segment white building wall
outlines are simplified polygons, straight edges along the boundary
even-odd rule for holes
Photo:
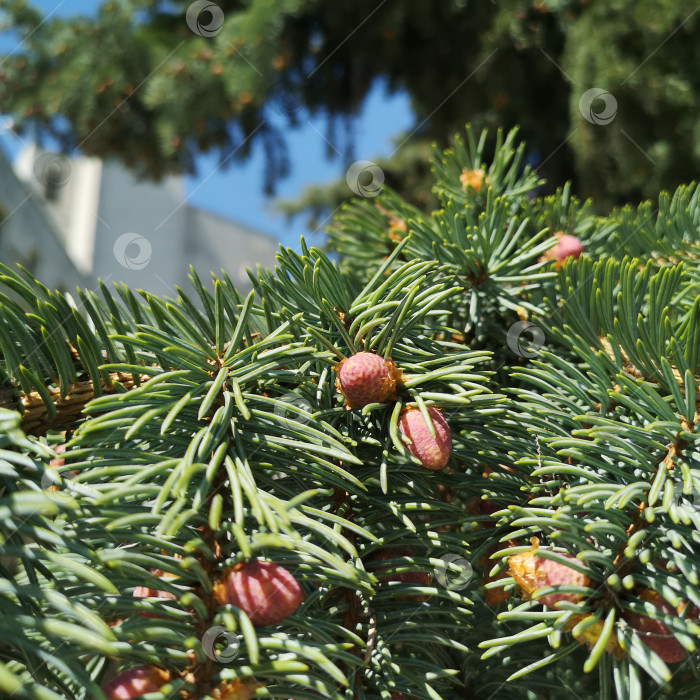
[[[189,233],[187,240],[187,258],[195,268],[203,282],[211,279],[211,271],[218,275],[223,268],[239,291],[245,294],[252,288],[249,278],[245,271],[245,267],[254,271],[258,264],[268,268],[274,268],[278,243],[275,239],[202,210],[186,207],[186,225]]]
[[[254,270],[256,266],[273,267],[278,244],[273,238],[229,220],[189,206],[185,199],[183,181],[181,177],[169,177],[158,183],[139,179],[118,162],[81,157],[71,159],[42,153],[32,146],[19,155],[15,165],[17,173],[51,225],[55,242],[45,250],[61,249],[56,258],[73,264],[74,274],[94,289],[99,278],[110,287],[115,282],[124,282],[135,291],[142,289],[158,295],[176,296],[175,284],[186,290],[191,289],[187,276],[192,264],[204,283],[224,269],[242,293],[247,293],[252,287],[244,268]],[[49,161],[60,164],[66,175],[51,200],[47,200],[47,180],[41,166]],[[30,228],[24,228],[23,255],[31,258],[31,246],[39,250]],[[16,179],[7,167],[1,168],[9,178]],[[14,221],[13,225],[19,230],[26,222]],[[74,285],[70,282],[62,288],[71,289]],[[37,275],[45,284],[48,278]]]
[[[99,205],[103,162],[95,158],[80,159],[72,175],[65,197],[60,200],[65,211],[63,224],[65,235],[67,253],[81,272],[91,276],[93,272]]]
[[[89,287],[90,279],[78,271],[64,249],[61,232],[41,197],[33,187],[17,178],[4,153],[0,148],[0,261],[15,269],[16,262],[22,264],[46,286],[52,289],[73,292],[76,287]]]
[[[34,144],[21,151],[14,164],[15,174],[37,194],[54,221],[57,234],[67,254],[80,272],[89,277],[92,271],[95,233],[101,178],[102,163],[100,159],[83,157],[70,159],[65,156],[42,151]],[[52,171],[58,175],[52,198],[48,198],[48,182]]]
[[[172,286],[184,280],[188,265],[185,259],[185,211],[181,180],[177,178],[169,178],[160,183],[138,180],[131,172],[114,162],[107,162],[103,164],[97,215],[92,275],[105,281],[125,283],[135,289],[143,289],[156,294],[173,293]]]

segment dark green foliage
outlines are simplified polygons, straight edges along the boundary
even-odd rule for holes
[[[247,3],[219,0],[217,17],[203,11],[196,34],[185,22],[192,0],[111,0],[100,2],[97,17],[45,18],[23,0],[10,1],[5,25],[15,27],[22,45],[1,61],[0,102],[21,130],[55,135],[66,149],[78,147],[87,154],[116,157],[152,177],[193,169],[195,154],[214,150],[226,165],[247,156],[255,143],[265,150],[268,188],[289,171],[283,128],[309,119],[327,126],[327,138],[349,164],[355,157],[372,158],[371,152],[353,156],[352,119],[378,79],[391,91],[402,90],[409,95],[416,121],[385,168],[388,182],[419,207],[431,207],[426,178],[426,152],[434,139],[442,148],[467,119],[478,128],[521,125],[541,174],[554,184],[573,179],[575,191],[604,205],[638,200],[695,178],[699,161],[697,121],[700,74],[697,70],[700,20],[696,0],[561,0],[484,2],[480,0],[359,0],[349,3],[292,0]],[[580,98],[591,88],[610,92],[617,104],[613,120],[602,124],[593,123],[602,106],[594,100],[586,120],[579,107]],[[351,195],[345,187],[310,192],[301,205],[330,211]]]

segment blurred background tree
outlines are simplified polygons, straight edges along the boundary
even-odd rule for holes
[[[283,130],[310,115],[327,115],[330,141],[352,162],[353,120],[376,79],[383,78],[390,89],[410,95],[416,127],[397,138],[396,152],[382,164],[388,183],[421,208],[432,207],[424,185],[431,140],[442,146],[469,120],[475,128],[519,125],[530,148],[527,161],[554,186],[572,179],[576,194],[595,197],[601,207],[638,200],[697,177],[700,161],[699,9],[696,0],[506,0],[500,3],[469,0],[358,0],[352,3],[306,0],[193,2],[148,0],[109,0],[94,17],[47,18],[22,0],[5,1],[6,25],[14,27],[22,47],[3,57],[0,72],[0,103],[19,131],[56,138],[62,147],[102,157],[116,156],[148,177],[157,178],[171,172],[193,172],[197,153],[217,150],[224,166],[249,156],[253,144],[262,143],[266,154],[266,186],[269,191],[290,171]],[[324,212],[352,194],[338,185],[312,190],[286,210]],[[593,87],[603,93],[603,98],[585,100]]]

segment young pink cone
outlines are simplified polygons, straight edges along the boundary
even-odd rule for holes
[[[452,446],[451,429],[440,411],[434,407],[429,407],[428,412],[435,430],[435,438],[431,435],[422,413],[418,408],[409,407],[402,410],[398,424],[399,430],[404,438],[403,442],[409,451],[420,460],[423,467],[432,470],[438,470],[443,468],[450,457]]]
[[[577,237],[566,234],[564,234],[559,237],[557,242],[552,249],[552,254],[554,259],[559,262],[562,262],[565,258],[570,257],[578,258],[580,256],[584,249],[583,245]]]
[[[686,655],[685,649],[676,639],[667,626],[658,620],[654,620],[641,614],[627,612],[624,618],[637,632],[640,639],[647,647],[658,655],[665,663],[676,663],[682,661]],[[678,613],[661,595],[650,589],[644,589],[639,596],[643,600],[651,603],[664,614],[673,615]]]
[[[219,582],[214,585],[214,595],[220,604],[232,604],[245,612],[255,627],[269,626],[277,624],[293,614],[304,600],[306,596],[292,574],[282,567],[271,562],[263,561],[252,561],[243,564],[239,564],[228,570]]]
[[[155,692],[168,681],[168,674],[164,671],[155,667],[148,667],[144,666],[126,670],[119,674],[111,681],[101,688],[108,700],[130,700],[146,693]]]
[[[392,360],[369,352],[360,352],[344,360],[336,366],[337,377],[336,388],[346,397],[346,403],[349,408],[359,408],[371,403],[388,401],[396,399],[396,385],[399,374]]]
[[[590,586],[590,578],[586,575],[563,564],[541,557],[532,551],[512,556],[508,560],[510,573],[524,592],[529,596],[535,593],[539,589],[550,586],[572,585],[586,587]],[[556,609],[560,601],[575,603],[582,599],[582,595],[570,593],[552,593],[536,599],[545,606]],[[576,559],[570,555],[563,555],[570,560]]]
[[[138,586],[134,588],[133,597],[140,598],[158,598],[176,600],[177,596],[168,591],[156,590],[146,586]],[[171,575],[166,575],[162,570],[152,569],[151,573],[163,578],[173,577]],[[139,611],[142,616],[149,618],[157,618],[161,617],[155,613],[144,611]]]
[[[58,469],[60,474],[63,479],[68,479],[78,475],[80,471],[76,470],[66,470],[62,469],[65,465],[65,457],[57,457],[49,461],[49,467],[53,469]],[[60,444],[54,448],[54,452],[58,454],[65,454],[66,450],[66,444]],[[61,491],[60,486],[53,484],[47,487],[49,491]]]

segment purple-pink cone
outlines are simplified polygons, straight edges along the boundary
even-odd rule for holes
[[[564,565],[549,559],[542,559],[538,573],[540,577],[540,581],[547,586],[555,586],[576,585],[586,587],[590,586],[590,581],[589,577],[582,573]],[[561,593],[554,593],[540,597],[538,600],[549,608],[556,608],[559,601],[578,602],[582,596],[573,594]],[[566,557],[572,559],[575,557],[568,556]]]
[[[221,579],[214,586],[214,595],[220,604],[232,604],[245,612],[255,627],[276,625],[294,613],[306,597],[293,575],[284,568],[271,562],[256,560],[235,566],[227,571]]]
[[[345,359],[336,366],[337,376],[336,387],[345,396],[348,407],[353,408],[360,408],[370,403],[390,401],[396,399],[396,385],[399,374],[392,360],[369,352],[360,352],[350,357]]]
[[[428,408],[428,414],[432,421],[435,432],[435,437],[432,436],[421,411],[417,408],[409,407],[402,410],[398,423],[399,431],[403,437],[403,441],[409,451],[420,460],[423,467],[432,470],[438,470],[443,468],[450,457],[452,446],[451,429],[439,409],[432,407]]]
[[[641,614],[634,613],[627,611],[624,617],[631,627],[635,629],[641,641],[664,661],[668,663],[677,663],[683,660],[686,656],[685,650],[667,626],[661,622]],[[642,600],[650,603],[665,615],[676,615],[677,611],[659,594],[650,589],[644,589],[639,596]]]
[[[570,585],[574,586],[589,587],[591,582],[586,574],[553,560],[538,556],[534,550],[524,553],[511,556],[508,560],[509,572],[528,597],[543,587]],[[580,594],[568,593],[551,593],[538,598],[538,602],[550,608],[558,608],[558,603],[562,601],[577,603],[584,597]],[[571,555],[563,554],[565,558],[576,561]]]
[[[108,700],[128,700],[139,697],[144,694],[157,691],[168,679],[168,674],[164,671],[155,667],[144,666],[125,670],[101,688]]]

